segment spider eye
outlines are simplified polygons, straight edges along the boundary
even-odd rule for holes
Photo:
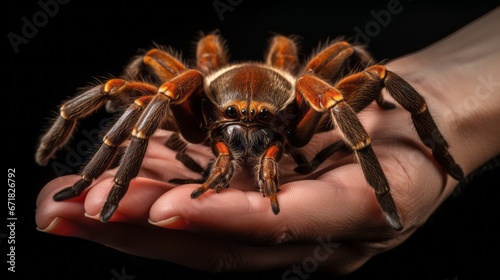
[[[231,106],[229,106],[225,111],[225,115],[229,118],[236,118],[237,116],[237,109],[235,107]]]
[[[268,119],[271,115],[270,111],[268,109],[264,108],[259,111],[259,116],[258,114],[259,119],[264,120]]]

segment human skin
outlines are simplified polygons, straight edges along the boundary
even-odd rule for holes
[[[80,179],[77,175],[65,176],[52,180],[41,190],[37,202],[36,223],[41,231],[53,234],[83,238],[135,255],[168,261],[204,271],[250,271],[283,268],[284,272],[295,264],[301,264],[305,258],[316,257],[320,269],[333,274],[343,274],[353,272],[374,256],[397,246],[407,240],[452,193],[458,182],[442,170],[415,132],[408,113],[401,106],[385,111],[372,104],[358,115],[372,139],[372,146],[391,185],[391,193],[402,216],[404,228],[398,232],[389,227],[383,216],[372,189],[366,182],[359,164],[353,161],[353,154],[339,153],[323,164],[315,174],[304,176],[293,173],[294,161],[285,157],[281,163],[281,190],[278,195],[281,211],[278,216],[271,213],[269,200],[254,189],[251,176],[244,171],[232,181],[231,187],[218,193],[209,191],[195,200],[189,197],[198,184],[174,185],[167,182],[173,178],[194,178],[198,175],[190,171],[175,159],[175,153],[164,146],[169,133],[160,131],[151,139],[146,157],[138,177],[133,180],[115,215],[106,223],[99,222],[99,213],[113,183],[114,168],[103,174],[90,189],[77,198],[57,203],[51,197],[58,191]],[[438,126],[450,145],[450,152],[467,175],[500,153],[500,50],[500,36],[494,26],[500,26],[500,10],[498,8],[439,42],[419,51],[389,62],[386,67],[402,76],[424,97]],[[333,132],[316,136],[307,148],[307,154],[312,154],[333,141],[339,139],[339,135]],[[210,153],[208,148],[193,147],[190,151],[192,156],[202,163],[208,163]]]

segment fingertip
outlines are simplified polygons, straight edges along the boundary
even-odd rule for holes
[[[272,210],[275,215],[278,215],[280,211],[280,207],[278,202],[277,197],[278,196],[274,195],[270,197],[271,206]]]
[[[55,217],[50,223],[47,227],[37,227],[37,230],[41,232],[53,234],[57,235],[84,238],[88,238],[89,234],[85,227],[81,226],[80,224],[70,220],[63,218],[59,217]]]
[[[53,199],[56,201],[62,201],[70,199],[79,195],[77,194],[72,186],[68,187],[67,187],[59,191],[55,194],[54,193]]]
[[[42,188],[37,197],[36,204],[37,208],[44,200],[48,199],[52,200],[52,198],[56,190],[63,188],[63,187],[67,187],[73,184],[77,181],[80,176],[76,175],[69,175],[60,177],[54,179],[49,182]]]
[[[191,198],[191,193],[200,185],[196,184],[180,186],[166,193],[153,204],[150,210],[150,223],[157,226],[172,229],[179,229],[193,231],[201,230],[243,234],[260,229],[270,229],[278,223],[272,223],[271,220],[275,221],[281,217],[274,215],[268,198],[264,197],[258,192],[247,192],[232,188],[224,189],[218,193],[212,190],[208,190],[204,194],[197,198]]]
[[[85,209],[85,213],[87,213],[91,216],[99,215],[108,195],[109,192],[113,184],[113,178],[111,177],[102,180],[95,184],[89,191],[86,196],[84,205]]]
[[[140,225],[148,225],[149,214],[151,207],[159,197],[172,188],[171,184],[147,178],[137,177],[131,181],[125,194],[117,203],[106,202],[114,183],[113,178],[109,178],[102,180],[92,187],[92,189],[87,194],[84,206],[87,217],[104,222],[125,222]]]
[[[80,229],[76,221],[83,218],[84,209],[83,208],[83,203],[72,201],[56,202],[50,198],[41,202],[36,209],[35,218],[36,225],[38,230],[44,232],[53,233],[61,235],[73,235],[69,229],[74,228],[75,235]],[[75,223],[74,227],[71,223]],[[66,228],[65,224],[69,225]]]
[[[154,216],[160,214],[164,215],[168,214],[171,217],[177,215],[190,219],[191,215],[195,216],[206,215],[244,215],[256,212],[261,212],[269,209],[269,200],[265,198],[258,192],[247,192],[233,188],[228,188],[217,192],[213,190],[208,190],[198,196],[192,196],[193,192],[197,193],[200,184],[188,184],[179,186],[164,194],[152,205],[150,214],[153,220],[163,220],[162,218]]]

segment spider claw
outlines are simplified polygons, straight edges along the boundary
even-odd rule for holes
[[[277,214],[281,211],[280,210],[279,204],[277,200],[277,196],[275,195],[274,195],[270,197],[271,205],[272,210],[275,215],[279,215]]]
[[[119,205],[106,202],[100,214],[100,218],[101,222],[105,223],[106,222],[110,219],[118,207],[118,206]]]
[[[86,188],[90,186],[91,182],[86,180],[82,178],[78,181],[72,186],[66,188],[60,191],[53,196],[54,201],[62,201],[70,199],[79,196]]]
[[[403,228],[403,224],[399,216],[399,215],[394,216],[386,213],[387,214],[384,214],[387,221],[394,230],[398,231],[402,229]]]
[[[397,231],[401,230],[403,227],[403,223],[397,209],[393,199],[392,198],[389,194],[390,193],[388,193],[381,195],[377,195],[377,199],[379,203],[382,208],[384,217],[393,229]]]
[[[206,188],[200,187],[196,189],[191,193],[191,198],[193,199],[197,198],[203,194],[205,192]]]
[[[104,205],[100,214],[100,218],[101,222],[107,222],[112,216],[117,209],[118,208],[118,204],[125,194],[128,188],[128,184],[124,184],[116,183],[116,181],[108,195],[108,197]]]
[[[79,196],[79,193],[77,193],[73,186],[70,186],[56,193],[53,197],[54,200],[57,201],[62,201],[66,200]]]
[[[458,165],[454,163],[455,164],[450,164],[448,172],[453,178],[460,181],[461,180],[464,178],[464,173],[461,167]]]
[[[451,176],[457,180],[461,181],[464,177],[464,174],[459,165],[455,166],[449,171]]]

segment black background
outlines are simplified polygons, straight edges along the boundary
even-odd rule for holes
[[[23,279],[117,279],[111,271],[121,273],[122,269],[137,279],[177,279],[174,275],[228,279],[244,276],[282,279],[283,270],[247,273],[206,274],[166,262],[131,256],[88,241],[37,232],[34,218],[36,197],[40,189],[57,174],[51,167],[38,167],[34,162],[35,147],[46,122],[66,96],[74,94],[76,88],[87,85],[98,77],[107,77],[120,74],[123,67],[138,50],[150,47],[153,42],[170,46],[182,52],[186,60],[193,57],[193,43],[200,33],[218,29],[227,40],[232,60],[261,60],[270,36],[275,33],[299,35],[304,58],[322,42],[343,35],[353,38],[357,26],[362,30],[375,19],[371,11],[385,10],[389,1],[380,1],[340,3],[321,1],[234,1],[218,0],[224,3],[239,3],[230,11],[224,12],[222,21],[213,5],[213,1],[155,1],[146,0],[133,2],[111,1],[104,2],[74,0],[64,5],[32,34],[16,53],[7,35],[11,32],[21,36],[25,17],[32,22],[34,15],[43,10],[36,1],[8,1],[2,6],[3,29],[2,49],[3,87],[2,92],[4,117],[2,154],[5,168],[16,168],[16,274],[8,272],[6,262],[2,261],[0,274]],[[498,211],[500,168],[484,172],[462,188],[460,194],[453,196],[405,243],[393,250],[377,256],[356,272],[343,278],[352,279],[491,279],[499,276],[499,233],[493,229],[499,220]],[[428,5],[418,1],[400,0],[402,11],[398,14],[393,14],[389,22],[370,36],[369,49],[376,59],[391,59],[420,49],[442,38],[498,6],[499,1],[485,1],[480,5],[460,5],[455,2]],[[2,227],[1,254],[4,261],[7,253],[6,228]],[[95,117],[82,122],[82,127],[96,128]],[[320,279],[324,276],[318,273],[309,275],[309,279]]]

